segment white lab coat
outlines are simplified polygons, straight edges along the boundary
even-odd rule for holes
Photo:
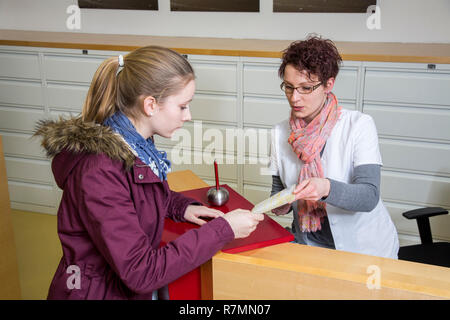
[[[371,117],[358,111],[342,110],[340,117],[326,143],[324,151],[321,159],[325,177],[350,184],[354,167],[366,164],[377,164],[382,165],[377,133],[375,125]],[[399,247],[397,231],[386,208],[380,199],[376,207],[370,212],[355,212],[346,210],[327,204],[327,213],[336,249],[396,259]],[[269,170],[272,175],[279,175],[286,188],[296,183],[303,163],[293,151],[291,145],[287,142],[290,132],[289,120],[277,124],[272,131],[271,154]],[[297,208],[294,204],[294,214],[297,214]]]

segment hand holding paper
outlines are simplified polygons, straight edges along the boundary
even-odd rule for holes
[[[303,200],[317,201],[323,198],[328,196],[330,191],[330,181],[325,178],[311,177],[313,178],[306,179],[302,181],[296,186],[294,191],[295,199],[296,200],[302,199]]]

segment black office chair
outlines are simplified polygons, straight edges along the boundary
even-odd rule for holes
[[[401,260],[405,260],[422,263],[446,267],[450,267],[450,242],[433,242],[430,225],[429,218],[437,215],[448,214],[448,211],[439,207],[427,207],[408,211],[403,213],[403,216],[408,219],[416,219],[421,240],[421,244],[400,247],[398,257]]]

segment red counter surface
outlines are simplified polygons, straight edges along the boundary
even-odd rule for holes
[[[249,237],[242,239],[236,239],[225,245],[222,251],[228,253],[236,253],[290,241],[294,239],[293,235],[268,216],[266,214],[264,220],[260,222],[257,228]],[[200,268],[196,268],[169,285],[169,291],[170,299],[175,300],[197,300],[201,299],[201,283]],[[218,207],[213,207],[208,204],[206,196],[209,186],[202,188],[180,192],[183,194],[200,202],[206,206],[215,208],[225,213],[225,214],[233,210],[238,208],[250,210],[255,206],[227,185],[221,185],[229,191],[230,196],[229,200],[225,205]],[[170,219],[166,219],[165,226],[162,238],[161,246],[175,239],[179,236],[187,231],[199,226],[190,223],[176,222]]]

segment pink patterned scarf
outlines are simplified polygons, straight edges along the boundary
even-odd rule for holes
[[[288,141],[299,158],[304,162],[298,179],[298,183],[306,179],[313,177],[319,177],[323,179],[324,175],[320,157],[320,153],[332,130],[340,117],[341,109],[334,94],[330,92],[327,96],[324,106],[320,112],[310,123],[306,123],[303,119],[295,118],[292,112],[290,120],[291,132]],[[299,222],[302,232],[314,232],[321,229],[321,221],[326,214],[326,204],[320,201],[298,200],[298,208]]]

